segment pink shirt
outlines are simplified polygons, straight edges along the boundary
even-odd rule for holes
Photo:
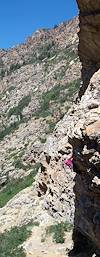
[[[64,160],[64,162],[69,168],[73,168],[73,158],[69,159]]]

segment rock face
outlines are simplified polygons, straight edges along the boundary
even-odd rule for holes
[[[100,70],[94,74],[90,81],[90,83],[84,95],[81,99],[81,101],[74,115],[74,128],[72,132],[69,137],[69,141],[73,147],[74,169],[77,175],[75,177],[75,185],[74,189],[75,197],[75,229],[73,237],[75,242],[75,246],[76,248],[80,246],[81,250],[86,249],[87,245],[87,250],[95,250],[100,253],[100,193],[100,176],[99,172],[100,168],[100,153],[99,155],[100,147],[100,112],[99,101],[100,79]],[[92,242],[93,249],[89,245],[90,242]],[[78,116],[79,118],[76,124],[75,118],[76,120]]]
[[[77,0],[80,11],[80,29],[81,27],[79,34],[79,53],[80,59],[82,63],[82,76],[83,84],[84,84],[80,91],[79,96],[81,97],[85,91],[88,85],[89,81],[91,77],[94,73],[96,71],[100,68],[100,2],[99,0],[95,1],[91,0],[93,1],[85,0],[86,1]]]
[[[74,172],[70,172],[70,170],[64,163],[64,158],[72,155],[72,148],[70,144],[68,144],[68,139],[69,138],[64,135],[59,135],[59,128],[61,128],[61,124],[56,129],[54,135],[48,137],[47,141],[44,148],[43,152],[40,158],[42,165],[38,173],[36,180],[36,188],[37,194],[40,198],[40,200],[43,196],[44,200],[43,205],[46,210],[48,210],[51,215],[55,218],[64,218],[68,221],[72,223],[73,223],[74,217],[74,195],[73,190],[75,173]],[[62,127],[64,134],[64,121]]]
[[[73,237],[75,245],[74,251],[79,252],[86,252],[87,256],[91,256],[91,254],[95,252],[98,255],[100,255],[100,109],[99,105],[100,95],[100,32],[100,1],[84,1],[79,0],[78,3],[80,10],[80,14],[79,51],[79,55],[82,62],[82,74],[83,84],[80,93],[81,100],[74,113],[73,120],[74,125],[70,132],[69,137],[69,141],[73,147],[74,171],[76,171],[74,193],[75,191],[75,223]]]

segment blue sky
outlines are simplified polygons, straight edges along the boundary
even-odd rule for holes
[[[77,7],[76,0],[1,0],[0,3],[0,48],[8,48],[25,41],[27,37],[33,33],[35,31],[40,28],[50,28],[57,24],[61,23],[63,21],[71,19],[71,18],[76,16],[78,13]]]

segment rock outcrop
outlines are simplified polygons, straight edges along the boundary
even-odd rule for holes
[[[100,2],[99,0],[95,1],[87,0],[83,1],[81,0],[77,0],[80,11],[80,29],[81,27],[79,34],[79,53],[80,59],[82,63],[82,75],[83,85],[79,93],[80,99],[81,97],[85,91],[89,83],[90,79],[94,73],[95,72],[100,68]]]
[[[83,84],[81,89],[79,93],[81,100],[75,112],[73,117],[74,127],[72,133],[70,130],[69,141],[73,147],[74,169],[77,175],[75,177],[75,185],[74,189],[75,195],[75,218],[73,238],[74,239],[75,247],[74,249],[75,253],[79,252],[83,253],[85,251],[87,256],[91,256],[95,252],[100,257],[100,109],[99,105],[100,95],[100,32],[100,1],[84,1],[79,0],[78,3],[80,11],[79,53],[80,58],[82,63],[82,74]]]
[[[54,135],[49,136],[46,143],[40,158],[42,165],[37,175],[36,182],[36,188],[37,194],[40,198],[40,200],[43,196],[44,200],[43,205],[46,210],[48,210],[51,215],[55,218],[63,218],[72,223],[73,223],[74,217],[74,195],[73,190],[75,173],[73,172],[71,173],[69,168],[64,164],[64,159],[72,155],[72,148],[70,144],[68,144],[68,139],[69,138],[64,135],[59,135],[59,130],[61,127],[60,123],[55,131]],[[64,134],[64,121],[62,125],[63,132]]]

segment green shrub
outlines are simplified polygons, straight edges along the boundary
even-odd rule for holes
[[[45,143],[46,142],[46,138],[44,137],[39,137],[39,139],[41,143]]]
[[[18,122],[20,121],[16,122],[12,124],[7,127],[3,128],[0,132],[0,141],[4,139],[3,138],[7,135],[8,135],[13,132],[17,129],[18,129],[20,122]]]
[[[9,93],[15,89],[15,87],[14,86],[10,86],[8,89],[8,91]]]
[[[17,159],[22,157],[25,153],[25,149],[23,148],[22,150],[15,152],[17,151],[13,151],[16,150],[16,147],[14,150],[10,150],[8,157],[8,159],[12,159],[13,157],[14,160],[18,160]]]
[[[72,100],[75,95],[78,91],[80,87],[80,79],[76,79],[78,80],[75,80],[71,82],[66,84],[64,93],[59,99],[59,101],[61,104],[67,101],[68,102]],[[71,106],[68,106],[68,110],[69,108]],[[67,92],[66,90],[67,88]]]
[[[62,66],[58,72],[57,76],[60,80],[61,79],[65,76],[66,72],[66,66]]]
[[[36,49],[34,49],[34,51],[31,55],[28,60],[25,61],[24,65],[31,64],[38,62],[40,62],[44,59],[50,58],[56,54],[57,52],[57,47],[55,47],[55,42],[53,41],[47,41],[44,45],[42,42],[41,46],[40,46]]]
[[[46,235],[53,234],[53,241],[55,241],[57,243],[64,243],[65,239],[64,236],[65,238],[65,232],[69,232],[71,229],[72,231],[73,225],[69,223],[66,221],[67,222],[63,222],[53,225],[49,226],[46,231]]]
[[[11,134],[12,133],[17,129],[18,129],[20,124],[28,121],[28,119],[24,118],[22,115],[22,111],[24,108],[24,107],[28,106],[28,105],[31,100],[31,96],[29,95],[24,97],[20,100],[20,101],[17,106],[10,109],[8,113],[8,118],[12,116],[10,115],[13,115],[20,116],[20,120],[17,121],[12,124],[9,125],[9,126],[2,128],[2,130],[0,132],[0,141],[4,139],[3,138],[7,135]]]
[[[54,45],[55,45],[54,41],[49,41],[51,42],[48,42],[41,46],[39,50],[38,49],[39,57],[38,55],[38,60],[41,61],[46,58],[50,58],[54,55],[55,55],[57,50],[55,50]]]
[[[63,50],[64,56],[65,54],[66,59],[70,59],[70,61],[75,59],[78,55],[76,52],[68,47],[67,47]]]
[[[31,56],[26,62],[25,65],[30,64],[32,64],[36,62],[37,60],[37,55],[36,51],[34,51]]]
[[[11,64],[10,69],[8,70],[1,69],[0,72],[0,78],[3,79],[3,76],[4,78],[6,71],[8,76],[9,75],[13,72],[20,68],[22,65],[21,65],[17,63],[18,64]]]
[[[77,52],[74,51],[74,49],[73,51],[69,45],[67,48],[66,46],[66,48],[61,50],[60,52],[59,50],[59,57],[58,55],[59,61],[63,59],[67,60],[68,63],[68,65],[71,60],[75,60],[78,56]]]
[[[32,170],[30,174],[27,176],[26,177],[11,181],[11,183],[9,180],[6,186],[0,193],[0,208],[2,207],[12,198],[18,193],[22,190],[26,188],[27,187],[31,186],[34,181],[34,179],[37,173],[40,166],[40,165],[38,162],[37,164],[32,167],[31,165]]]
[[[16,115],[16,116],[20,115],[22,118],[22,112],[24,108],[28,106],[28,105],[31,100],[31,96],[30,95],[26,95],[28,96],[24,96],[19,102],[18,105],[10,109],[8,113],[8,118],[12,116],[10,115]]]
[[[73,50],[69,50],[71,51],[67,52],[68,56],[70,59],[70,60],[74,60],[77,56],[77,55]]]
[[[6,70],[2,69],[0,71],[0,77],[2,80],[5,75],[5,71]]]
[[[8,72],[8,74],[12,73],[13,72],[20,68],[22,66],[18,63],[16,64],[11,64],[10,68]]]
[[[26,255],[24,251],[23,247],[19,246],[22,245],[25,240],[31,235],[31,231],[30,226],[31,225],[32,227],[37,225],[39,224],[35,222],[32,224],[30,224],[24,225],[20,227],[15,227],[13,228],[9,231],[5,231],[5,232],[0,234],[0,257],[25,257]]]
[[[14,165],[16,169],[20,169],[27,170],[29,168],[27,166],[23,164],[20,158],[16,159],[15,160],[13,163],[13,165]]]
[[[0,68],[3,68],[4,66],[3,61],[0,57]]]
[[[12,133],[17,129],[18,129],[20,124],[25,122],[28,120],[25,118],[20,118],[22,119],[18,121],[13,123],[13,124],[10,125],[6,127],[2,128],[2,130],[0,132],[0,141],[2,141],[4,137]]]
[[[74,94],[79,90],[80,86],[80,79],[76,79],[78,80],[75,80],[69,83],[68,86],[68,95],[69,97],[73,97]]]
[[[59,85],[57,85],[50,90],[42,94],[42,98],[40,102],[40,107],[38,111],[34,114],[36,117],[45,117],[50,115],[51,114],[52,114],[50,110],[49,103],[50,105],[50,101],[56,102],[57,101],[58,101],[60,93],[62,87]]]
[[[45,117],[51,115],[53,116],[52,109],[50,107],[50,103],[52,100],[52,105],[53,107],[53,103],[60,103],[61,105],[65,102],[67,101],[68,102],[72,100],[73,98],[73,97],[78,90],[80,86],[80,79],[78,79],[66,84],[67,85],[62,87],[59,83],[59,85],[55,85],[52,89],[42,94],[41,100],[40,102],[40,106],[39,110],[35,113],[34,112],[34,116],[39,117]],[[50,126],[51,132],[54,131],[51,129],[55,126],[54,122],[52,125],[52,122]],[[68,110],[69,108],[71,106],[68,106]]]
[[[49,121],[49,123],[48,121],[49,127],[47,131],[47,134],[49,134],[53,132],[56,124],[57,123],[53,121]]]

